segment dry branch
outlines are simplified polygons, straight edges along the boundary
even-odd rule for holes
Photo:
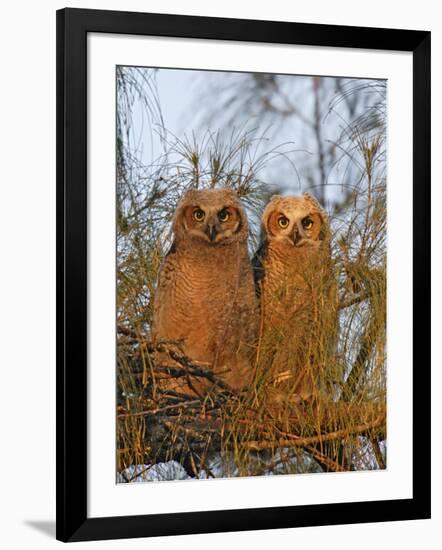
[[[176,410],[182,410],[196,405],[200,405],[201,401],[198,399],[176,404],[175,404],[149,410],[131,413],[122,413],[116,416],[119,419],[133,417],[150,416],[161,415],[165,412]]]
[[[371,433],[376,430],[382,431],[385,427],[385,418],[382,417],[372,422],[359,426],[354,426],[350,428],[309,437],[301,437],[294,435],[290,438],[284,439],[265,441],[249,441],[245,443],[246,448],[253,450],[260,450],[278,447],[303,447],[317,444],[318,443],[347,439],[352,436],[359,435],[363,435]]]
[[[386,464],[380,448],[378,439],[372,437],[371,442],[373,449],[379,468],[380,469],[386,469]]]

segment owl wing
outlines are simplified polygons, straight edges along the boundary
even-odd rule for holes
[[[174,254],[176,251],[176,244],[175,240],[174,240],[167,251],[165,255],[165,259],[166,258],[172,254]]]
[[[267,254],[267,240],[263,239],[261,242],[252,259],[252,265],[254,277],[256,295],[259,299],[261,292],[261,283],[264,278],[265,273],[264,264],[265,259]]]
[[[174,240],[166,253],[158,270],[155,287],[156,287],[152,300],[153,317],[152,324],[152,333],[155,334],[156,330],[156,326],[160,321],[163,311],[162,304],[166,290],[170,282],[171,274],[174,270],[174,263],[172,259],[176,252],[176,245]]]

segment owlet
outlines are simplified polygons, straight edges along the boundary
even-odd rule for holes
[[[261,303],[261,332],[259,345],[270,374],[268,383],[274,386],[279,400],[291,400],[297,402],[311,398],[318,388],[336,328],[335,288],[332,277],[328,219],[325,212],[311,195],[305,193],[301,196],[273,196],[262,215],[262,243],[254,258],[255,280]]]
[[[257,318],[257,308],[253,274],[247,248],[248,230],[247,216],[235,191],[223,187],[222,189],[188,190],[176,209],[173,224],[173,244],[160,269],[154,301],[153,335],[156,340],[178,341],[184,354],[193,361],[203,363],[232,388],[238,389],[247,384],[251,370],[250,366],[255,346]],[[203,378],[193,379],[190,385],[182,378],[181,390],[185,393],[200,394],[208,390],[208,381]]]

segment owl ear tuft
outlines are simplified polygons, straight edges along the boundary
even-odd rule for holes
[[[235,198],[239,198],[239,195],[237,190],[231,187],[225,186],[226,187],[221,187],[220,190],[222,190],[228,196],[234,197]]]
[[[310,203],[321,216],[325,219],[327,218],[326,214],[324,210],[317,199],[314,196],[307,192],[303,192],[303,198]]]
[[[186,190],[182,196],[182,201],[188,200],[192,200],[199,196],[200,196],[201,190],[195,187],[191,187]]]
[[[303,194],[303,198],[319,209],[322,210],[322,208],[319,203],[317,199],[314,196],[307,192],[304,192]]]

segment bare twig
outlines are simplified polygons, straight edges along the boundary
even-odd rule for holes
[[[266,441],[250,441],[245,444],[248,449],[253,450],[259,450],[278,447],[296,447],[313,445],[319,443],[346,439],[352,436],[357,435],[365,434],[377,429],[384,429],[385,425],[385,417],[382,417],[372,422],[361,426],[355,426],[329,433],[308,437],[301,437],[294,435],[289,438],[285,439]]]
[[[132,413],[123,413],[118,415],[117,418],[120,419],[131,417],[152,416],[159,415],[165,412],[173,410],[180,410],[191,407],[195,405],[201,405],[201,400],[197,399],[195,400],[189,401],[172,405],[165,406],[160,408],[144,411]]]
[[[379,468],[380,469],[386,469],[386,464],[379,445],[379,441],[375,438],[370,439]]]

